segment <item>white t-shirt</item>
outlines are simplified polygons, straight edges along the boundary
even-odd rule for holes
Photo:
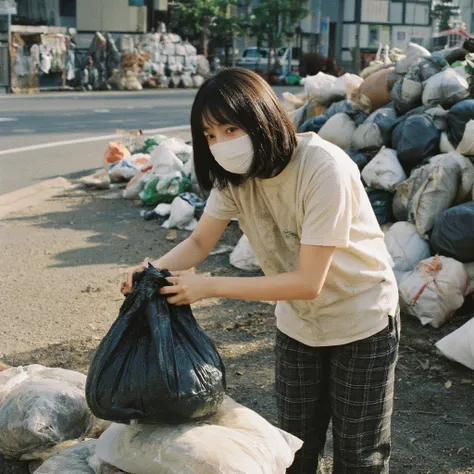
[[[312,301],[279,301],[276,308],[277,326],[283,333],[309,346],[324,346],[341,345],[369,337],[387,327],[389,315],[394,315],[398,304],[398,290],[381,230],[361,181],[358,167],[341,149],[325,141],[313,133],[298,134],[298,146],[290,162],[279,176],[266,180],[252,179],[239,186],[229,186],[224,191],[212,190],[204,212],[217,219],[239,218],[240,226],[249,239],[257,258],[266,276],[298,270],[300,245],[335,246],[336,250],[324,285],[319,296]]]

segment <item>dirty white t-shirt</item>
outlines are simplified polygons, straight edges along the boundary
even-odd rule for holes
[[[231,186],[222,191],[212,190],[204,212],[217,219],[239,218],[240,226],[249,239],[257,258],[266,276],[295,271],[298,267],[300,245],[335,246],[336,250],[324,285],[319,296],[312,301],[278,301],[276,309],[277,327],[288,336],[309,346],[322,346],[341,345],[369,337],[387,327],[389,315],[394,315],[398,304],[398,290],[381,230],[361,181],[358,167],[342,150],[312,133],[298,134],[298,146],[289,164],[279,176],[267,180],[251,179],[239,187]]]

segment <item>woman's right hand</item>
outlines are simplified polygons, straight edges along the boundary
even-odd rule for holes
[[[148,264],[151,260],[147,258],[138,266],[132,268],[126,271],[125,281],[122,282],[121,287],[121,293],[125,296],[129,295],[132,291],[133,287],[133,275],[136,273],[140,273],[144,272],[147,268]]]

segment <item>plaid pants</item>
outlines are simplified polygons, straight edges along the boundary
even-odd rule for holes
[[[325,347],[309,347],[278,331],[276,339],[276,390],[279,427],[305,441],[302,449],[297,453],[293,465],[287,470],[287,474],[316,474],[320,458],[323,454],[329,422],[333,420],[334,474],[387,474],[389,470],[389,460],[391,449],[391,418],[393,407],[394,385],[394,375],[398,352],[400,319],[399,314],[390,318],[388,327],[372,337],[341,346]]]

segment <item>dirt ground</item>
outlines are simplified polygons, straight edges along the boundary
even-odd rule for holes
[[[77,189],[52,199],[40,207],[25,209],[0,222],[0,250],[2,254],[0,325],[1,338],[0,360],[12,366],[36,363],[73,369],[86,373],[95,349],[117,315],[122,299],[119,289],[123,269],[140,261],[145,257],[158,257],[187,236],[188,232],[178,231],[177,241],[167,241],[167,231],[161,228],[158,221],[143,221],[136,204],[119,199],[116,191],[88,191]],[[463,324],[474,315],[474,306],[470,299],[451,323],[439,330],[423,327],[414,317],[402,316],[402,338],[397,375],[396,400],[393,422],[393,450],[391,472],[399,474],[459,474],[474,473],[474,373],[468,369],[448,361],[436,352],[434,343]],[[273,384],[273,345],[275,326],[272,304],[213,299],[194,305],[194,315],[217,344],[227,368],[229,394],[239,402],[255,410],[274,424],[276,417]],[[198,270],[215,275],[245,275],[229,265],[229,254],[212,255]],[[236,223],[230,225],[219,245],[236,243],[241,233]],[[322,472],[330,472],[330,445]]]

